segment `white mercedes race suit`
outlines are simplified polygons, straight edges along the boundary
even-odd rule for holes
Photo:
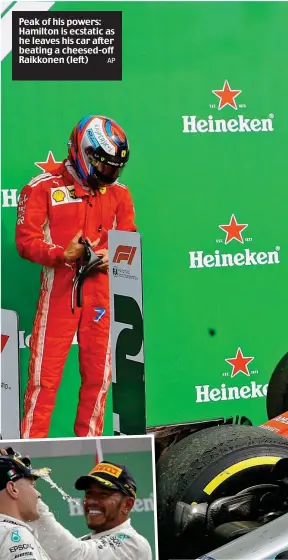
[[[38,538],[41,545],[47,552],[52,560],[152,560],[152,555],[150,546],[147,540],[136,532],[132,527],[129,520],[109,531],[89,535],[80,539],[75,537],[57,521],[46,505],[39,499],[38,506],[40,514],[40,519],[32,523],[32,526],[36,528]]]
[[[0,560],[19,560],[23,559],[36,560],[50,560],[50,559],[37,540],[37,537],[31,527],[25,523],[12,517],[0,514]]]

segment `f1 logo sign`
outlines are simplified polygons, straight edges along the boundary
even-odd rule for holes
[[[129,246],[119,245],[116,250],[113,260],[113,262],[118,263],[125,261],[130,265],[132,264],[137,248],[138,247],[133,247]]]
[[[9,335],[5,335],[1,334],[1,351],[2,353],[8,341],[9,337]]]

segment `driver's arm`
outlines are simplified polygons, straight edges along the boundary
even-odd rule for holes
[[[47,193],[41,182],[25,186],[22,190],[19,198],[16,228],[16,244],[18,252],[22,258],[49,267],[56,267],[59,263],[63,262],[64,256],[64,248],[53,244],[50,235],[48,219],[48,200]]]
[[[54,516],[49,510],[48,506],[39,500],[40,519],[30,524],[36,528],[39,541],[41,545],[52,560],[151,560],[148,550],[143,551],[142,542],[140,551],[139,544],[135,538],[127,535],[127,538],[119,538],[115,535],[84,541],[79,540],[75,537],[57,521]]]

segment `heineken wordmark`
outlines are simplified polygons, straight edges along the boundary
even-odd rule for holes
[[[213,254],[204,254],[204,251],[193,251],[189,252],[190,260],[190,268],[202,268],[223,267],[244,266],[272,264],[279,264],[280,262],[279,255],[280,247],[277,247],[275,251],[262,252],[249,251],[251,249],[245,249],[243,253],[238,253],[234,254],[229,253],[221,254],[219,250],[215,250]]]
[[[201,132],[199,133],[228,132],[270,132],[274,131],[273,122],[274,115],[270,113],[269,118],[256,119],[258,118],[246,118],[242,115],[237,115],[237,117],[228,120],[222,119],[214,119],[213,115],[208,116],[208,120],[203,119],[199,119],[195,116],[182,116],[183,122],[183,133],[194,133]]]
[[[225,383],[222,383],[220,388],[214,388],[209,385],[199,385],[195,387],[196,391],[196,403],[209,402],[214,401],[212,402],[220,401],[245,399],[266,397],[267,393],[268,384],[257,384],[254,380],[247,385],[240,387],[235,386],[231,387],[227,387]]]

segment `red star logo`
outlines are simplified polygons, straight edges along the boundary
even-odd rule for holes
[[[213,93],[220,98],[218,109],[220,110],[227,105],[229,105],[235,109],[237,109],[237,106],[235,101],[235,97],[237,97],[241,92],[242,94],[242,90],[231,90],[230,86],[227,80],[225,80],[223,88],[223,90],[212,90],[212,94]]]
[[[225,244],[228,244],[231,240],[235,239],[241,243],[243,244],[244,243],[243,239],[242,234],[241,232],[248,227],[248,224],[238,224],[234,214],[233,214],[230,219],[230,223],[227,225],[219,225],[219,228],[226,232]]]
[[[1,333],[1,351],[2,353],[8,341],[9,337],[8,335],[2,335]]]
[[[235,377],[239,372],[243,372],[246,376],[250,376],[250,374],[247,368],[247,366],[253,359],[254,361],[254,357],[244,357],[242,353],[241,348],[238,348],[235,358],[225,359],[225,361],[233,366],[233,370],[231,376],[231,378]]]
[[[52,173],[52,175],[62,162],[56,161],[52,152],[53,151],[49,151],[47,158],[45,162],[35,162],[35,165],[39,167],[43,172],[48,173]]]

